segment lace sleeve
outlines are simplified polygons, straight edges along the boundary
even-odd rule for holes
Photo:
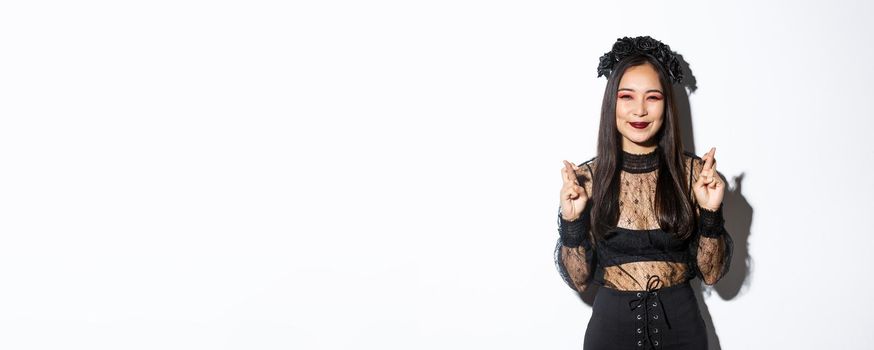
[[[558,228],[559,236],[554,251],[554,259],[556,267],[566,284],[576,291],[581,293],[586,290],[588,284],[592,279],[594,268],[596,264],[592,237],[590,231],[590,217],[591,205],[587,205],[580,218],[573,221],[567,221],[561,215],[561,207],[558,211]],[[577,173],[577,180],[590,195],[592,191],[591,179],[592,173],[591,163],[586,165],[581,164]]]
[[[695,202],[698,215],[698,224],[696,233],[690,245],[696,275],[703,280],[705,284],[712,285],[719,281],[729,270],[733,248],[733,242],[731,237],[725,229],[721,203],[717,211],[712,211],[701,207]],[[694,183],[704,164],[698,158],[693,168],[695,173]],[[693,194],[693,201],[696,201]]]
[[[588,210],[579,218],[573,221],[564,220],[561,216],[559,207],[558,223],[559,238],[555,246],[554,257],[556,267],[566,284],[571,288],[581,293],[585,291],[591,279],[594,265],[594,252],[589,227],[589,219]]]

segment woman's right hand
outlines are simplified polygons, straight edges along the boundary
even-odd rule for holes
[[[561,214],[564,219],[568,221],[573,221],[579,218],[582,213],[588,199],[589,198],[584,187],[580,185],[577,179],[575,171],[579,167],[563,159],[565,166],[561,169],[563,181],[563,185],[560,192],[560,196]]]

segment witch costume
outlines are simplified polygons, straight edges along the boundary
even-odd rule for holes
[[[721,205],[716,211],[701,208],[691,191],[687,194],[696,212],[696,224],[692,234],[683,239],[661,228],[654,206],[658,176],[669,176],[661,158],[662,151],[658,147],[648,154],[632,154],[621,150],[617,156],[619,170],[619,221],[598,240],[592,233],[591,204],[587,206],[580,217],[572,221],[564,220],[559,209],[558,220],[559,238],[554,251],[556,267],[569,287],[578,292],[583,292],[591,282],[600,286],[594,300],[592,314],[585,332],[584,350],[636,349],[707,349],[707,331],[690,282],[695,276],[711,286],[728,272],[733,248],[731,236],[725,231]],[[594,175],[599,163],[597,157],[579,164],[575,174],[580,185],[591,195]],[[683,158],[689,190],[702,170],[704,161],[693,153],[683,152]],[[609,72],[611,65],[630,52],[620,46],[618,56],[615,49],[603,57],[598,73]],[[660,60],[675,82],[683,78],[678,68],[672,65],[673,55],[663,54]],[[637,40],[653,40],[647,36],[633,39],[625,38],[632,49],[641,47]],[[656,41],[653,47],[666,49],[668,47]],[[644,48],[653,43],[643,43]]]

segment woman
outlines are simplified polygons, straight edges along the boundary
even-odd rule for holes
[[[709,285],[715,284],[728,270],[733,244],[722,219],[722,202],[725,186],[716,171],[715,148],[711,148],[702,158],[683,151],[679,121],[671,84],[682,82],[682,73],[675,55],[668,46],[648,36],[618,39],[611,51],[602,56],[598,71],[608,79],[602,105],[596,157],[576,166],[566,161],[562,169],[563,185],[560,192],[559,229],[560,237],[555,250],[555,262],[565,282],[576,291],[582,292],[593,282],[600,285],[585,334],[584,349],[707,349],[707,333],[690,281],[696,276]]]

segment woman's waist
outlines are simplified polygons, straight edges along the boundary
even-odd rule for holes
[[[634,289],[619,289],[609,283],[601,285],[598,292],[602,292],[618,296],[629,297],[639,297],[649,292],[654,293],[669,294],[683,291],[692,293],[693,291],[691,284],[691,279],[686,278],[669,285],[663,285],[657,288],[645,289],[638,290]]]
[[[596,271],[594,278],[597,283],[605,287],[622,291],[643,291],[669,287],[687,282],[693,278],[690,268],[685,262],[655,261],[639,261],[611,266],[603,266]]]

